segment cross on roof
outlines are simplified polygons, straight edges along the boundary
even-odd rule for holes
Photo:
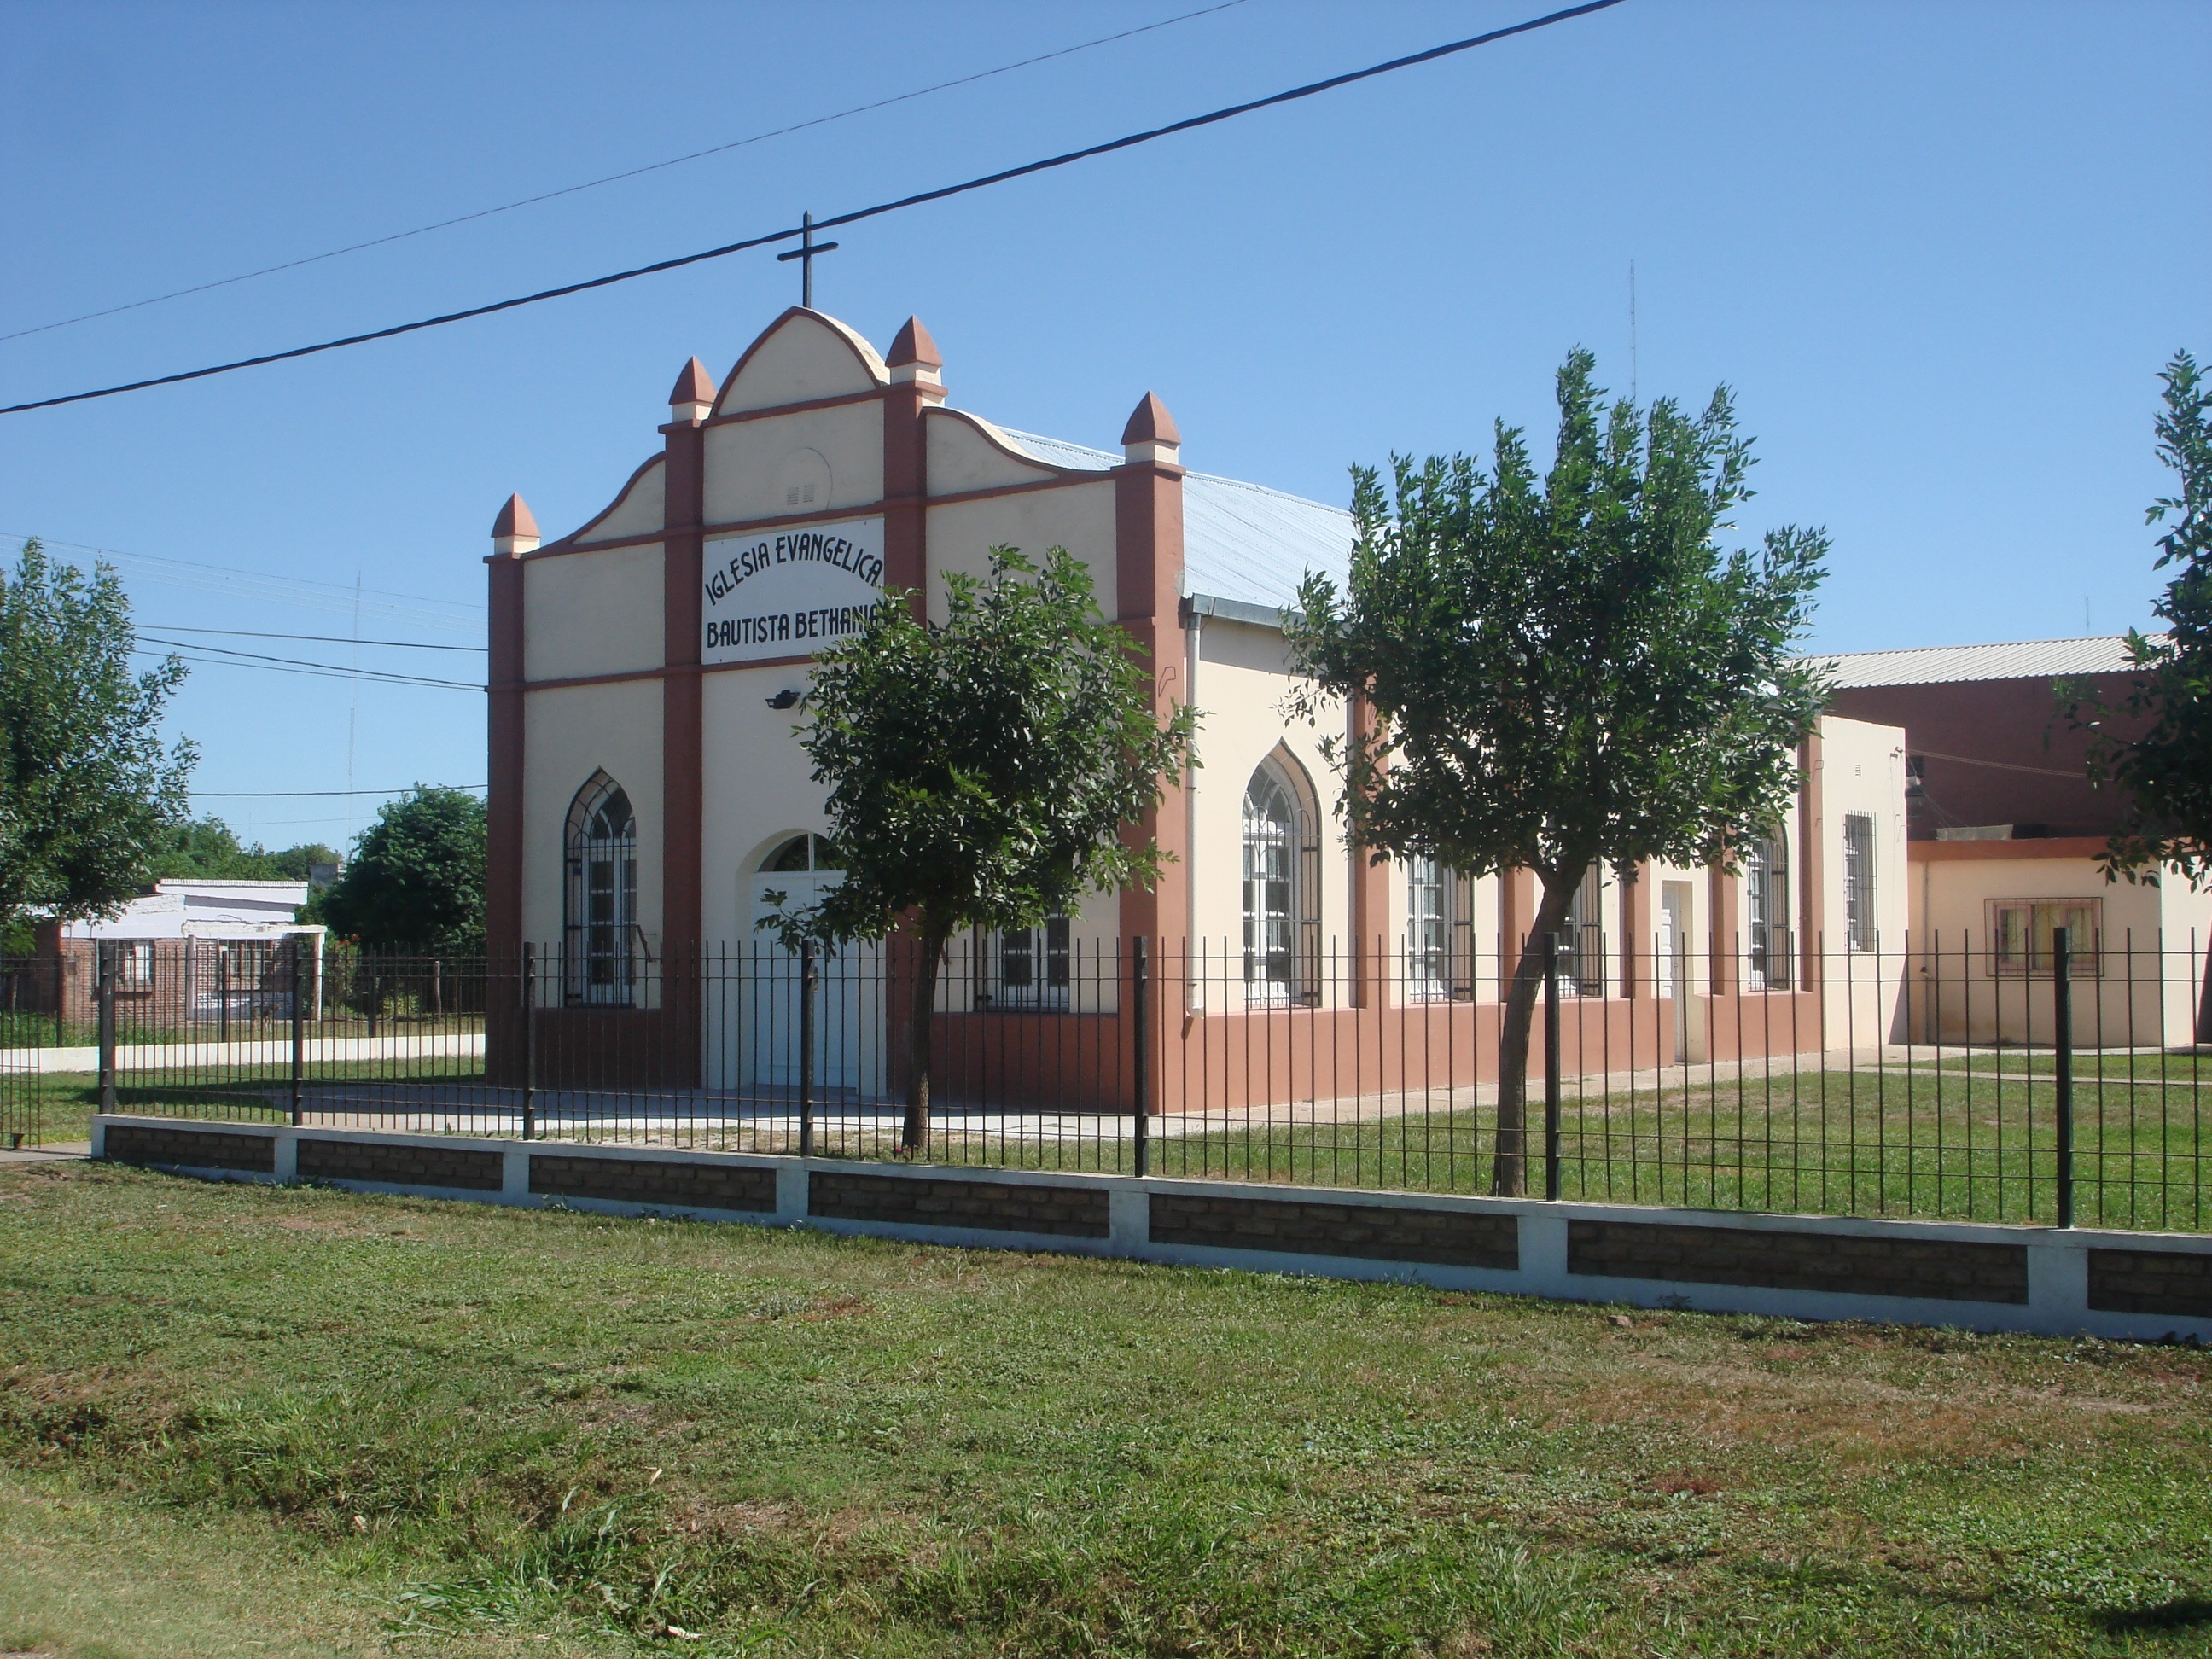
[[[812,259],[838,247],[838,243],[831,241],[817,244],[813,240],[813,219],[809,210],[803,216],[802,243],[801,247],[776,255],[778,262],[802,261],[802,304],[805,308],[812,309]]]

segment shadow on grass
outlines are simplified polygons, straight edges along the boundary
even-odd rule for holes
[[[2096,1620],[2107,1633],[2118,1634],[2139,1632],[2179,1631],[2212,1627],[2212,1600],[2201,1597],[2183,1597],[2149,1606],[2108,1610],[2098,1615]]]

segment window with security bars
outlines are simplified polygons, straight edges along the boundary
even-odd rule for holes
[[[568,815],[565,933],[568,959],[568,998],[580,1002],[625,1005],[634,1001],[636,972],[637,846],[635,817],[624,789],[600,771],[576,795]]]
[[[1871,951],[1877,948],[1875,818],[1872,815],[1855,812],[1844,815],[1843,828],[1846,945],[1851,951]]]
[[[1070,920],[1064,915],[1048,918],[1041,927],[1006,930],[998,935],[994,969],[977,988],[976,1005],[982,1008],[1059,1010],[1067,1007],[1072,979]]]
[[[1243,808],[1241,860],[1243,978],[1249,1000],[1260,1002],[1317,1004],[1322,977],[1318,913],[1320,858],[1313,812],[1303,792],[1273,758],[1256,771],[1248,787]]]
[[[2055,966],[2054,936],[2057,927],[2068,929],[2069,972],[2077,978],[2099,976],[2102,901],[2092,898],[1989,901],[1992,971],[1997,975],[2050,977]]]
[[[1602,997],[1605,991],[1605,938],[1602,923],[1603,876],[1601,866],[1592,865],[1576,888],[1561,927],[1559,957],[1559,981],[1562,992],[1568,995]]]
[[[1739,860],[1744,896],[1745,942],[1750,988],[1786,988],[1791,978],[1790,911],[1786,839],[1779,835],[1751,840],[1740,849]]]
[[[1425,854],[1407,862],[1407,924],[1404,975],[1406,996],[1411,1001],[1433,1001],[1468,996],[1469,963],[1466,960],[1469,925],[1468,897],[1464,880],[1432,857]]]

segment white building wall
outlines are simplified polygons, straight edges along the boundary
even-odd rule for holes
[[[636,817],[638,860],[638,919],[649,949],[659,957],[662,938],[662,690],[658,678],[592,686],[538,690],[528,694],[525,742],[524,939],[549,949],[561,946],[564,930],[565,838],[568,813],[578,791],[601,769],[626,790]]]

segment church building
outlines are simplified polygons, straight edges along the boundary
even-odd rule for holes
[[[1348,514],[1257,485],[1186,470],[1176,422],[1157,396],[1139,396],[1115,450],[1012,431],[954,405],[930,334],[910,318],[883,354],[843,322],[794,307],[748,346],[718,386],[696,357],[679,374],[656,444],[594,519],[545,542],[519,495],[497,516],[490,572],[489,935],[494,952],[536,955],[539,1066],[611,1083],[722,1089],[783,1080],[790,1059],[730,997],[771,945],[754,926],[777,893],[800,898],[837,878],[822,797],[794,734],[812,653],[847,635],[886,587],[917,592],[941,616],[946,572],[984,572],[991,546],[1065,547],[1090,567],[1102,607],[1148,652],[1158,703],[1200,708],[1199,767],[1170,784],[1148,830],[1172,857],[1158,888],[1099,900],[1030,934],[964,941],[940,996],[941,1056],[1085,1028],[1055,1052],[1097,1057],[1127,1042],[1127,979],[1084,968],[1142,936],[1155,963],[1149,1101],[1170,1111],[1252,1103],[1281,1085],[1189,1057],[1233,1054],[1238,1021],[1310,1022],[1316,1042],[1370,1031],[1377,1055],[1493,1004],[1536,908],[1532,876],[1465,882],[1427,865],[1374,865],[1344,842],[1319,730],[1290,717],[1282,614],[1307,569],[1344,574],[1353,536]],[[1637,1062],[1880,1041],[1886,1029],[1881,951],[1902,945],[1906,918],[1905,738],[1898,727],[1830,717],[1808,744],[1799,809],[1731,873],[1693,868],[1591,872],[1568,933],[1563,977],[1579,1009],[1570,1045],[1641,1043]],[[859,972],[824,979],[820,1082],[864,1097],[896,1088],[895,998]],[[492,1031],[495,1072],[520,1069],[519,1025],[500,1018]],[[1494,1066],[1494,1037],[1464,1044],[1469,1080]],[[1031,1079],[1042,1097],[1082,1091],[1064,1073]]]

